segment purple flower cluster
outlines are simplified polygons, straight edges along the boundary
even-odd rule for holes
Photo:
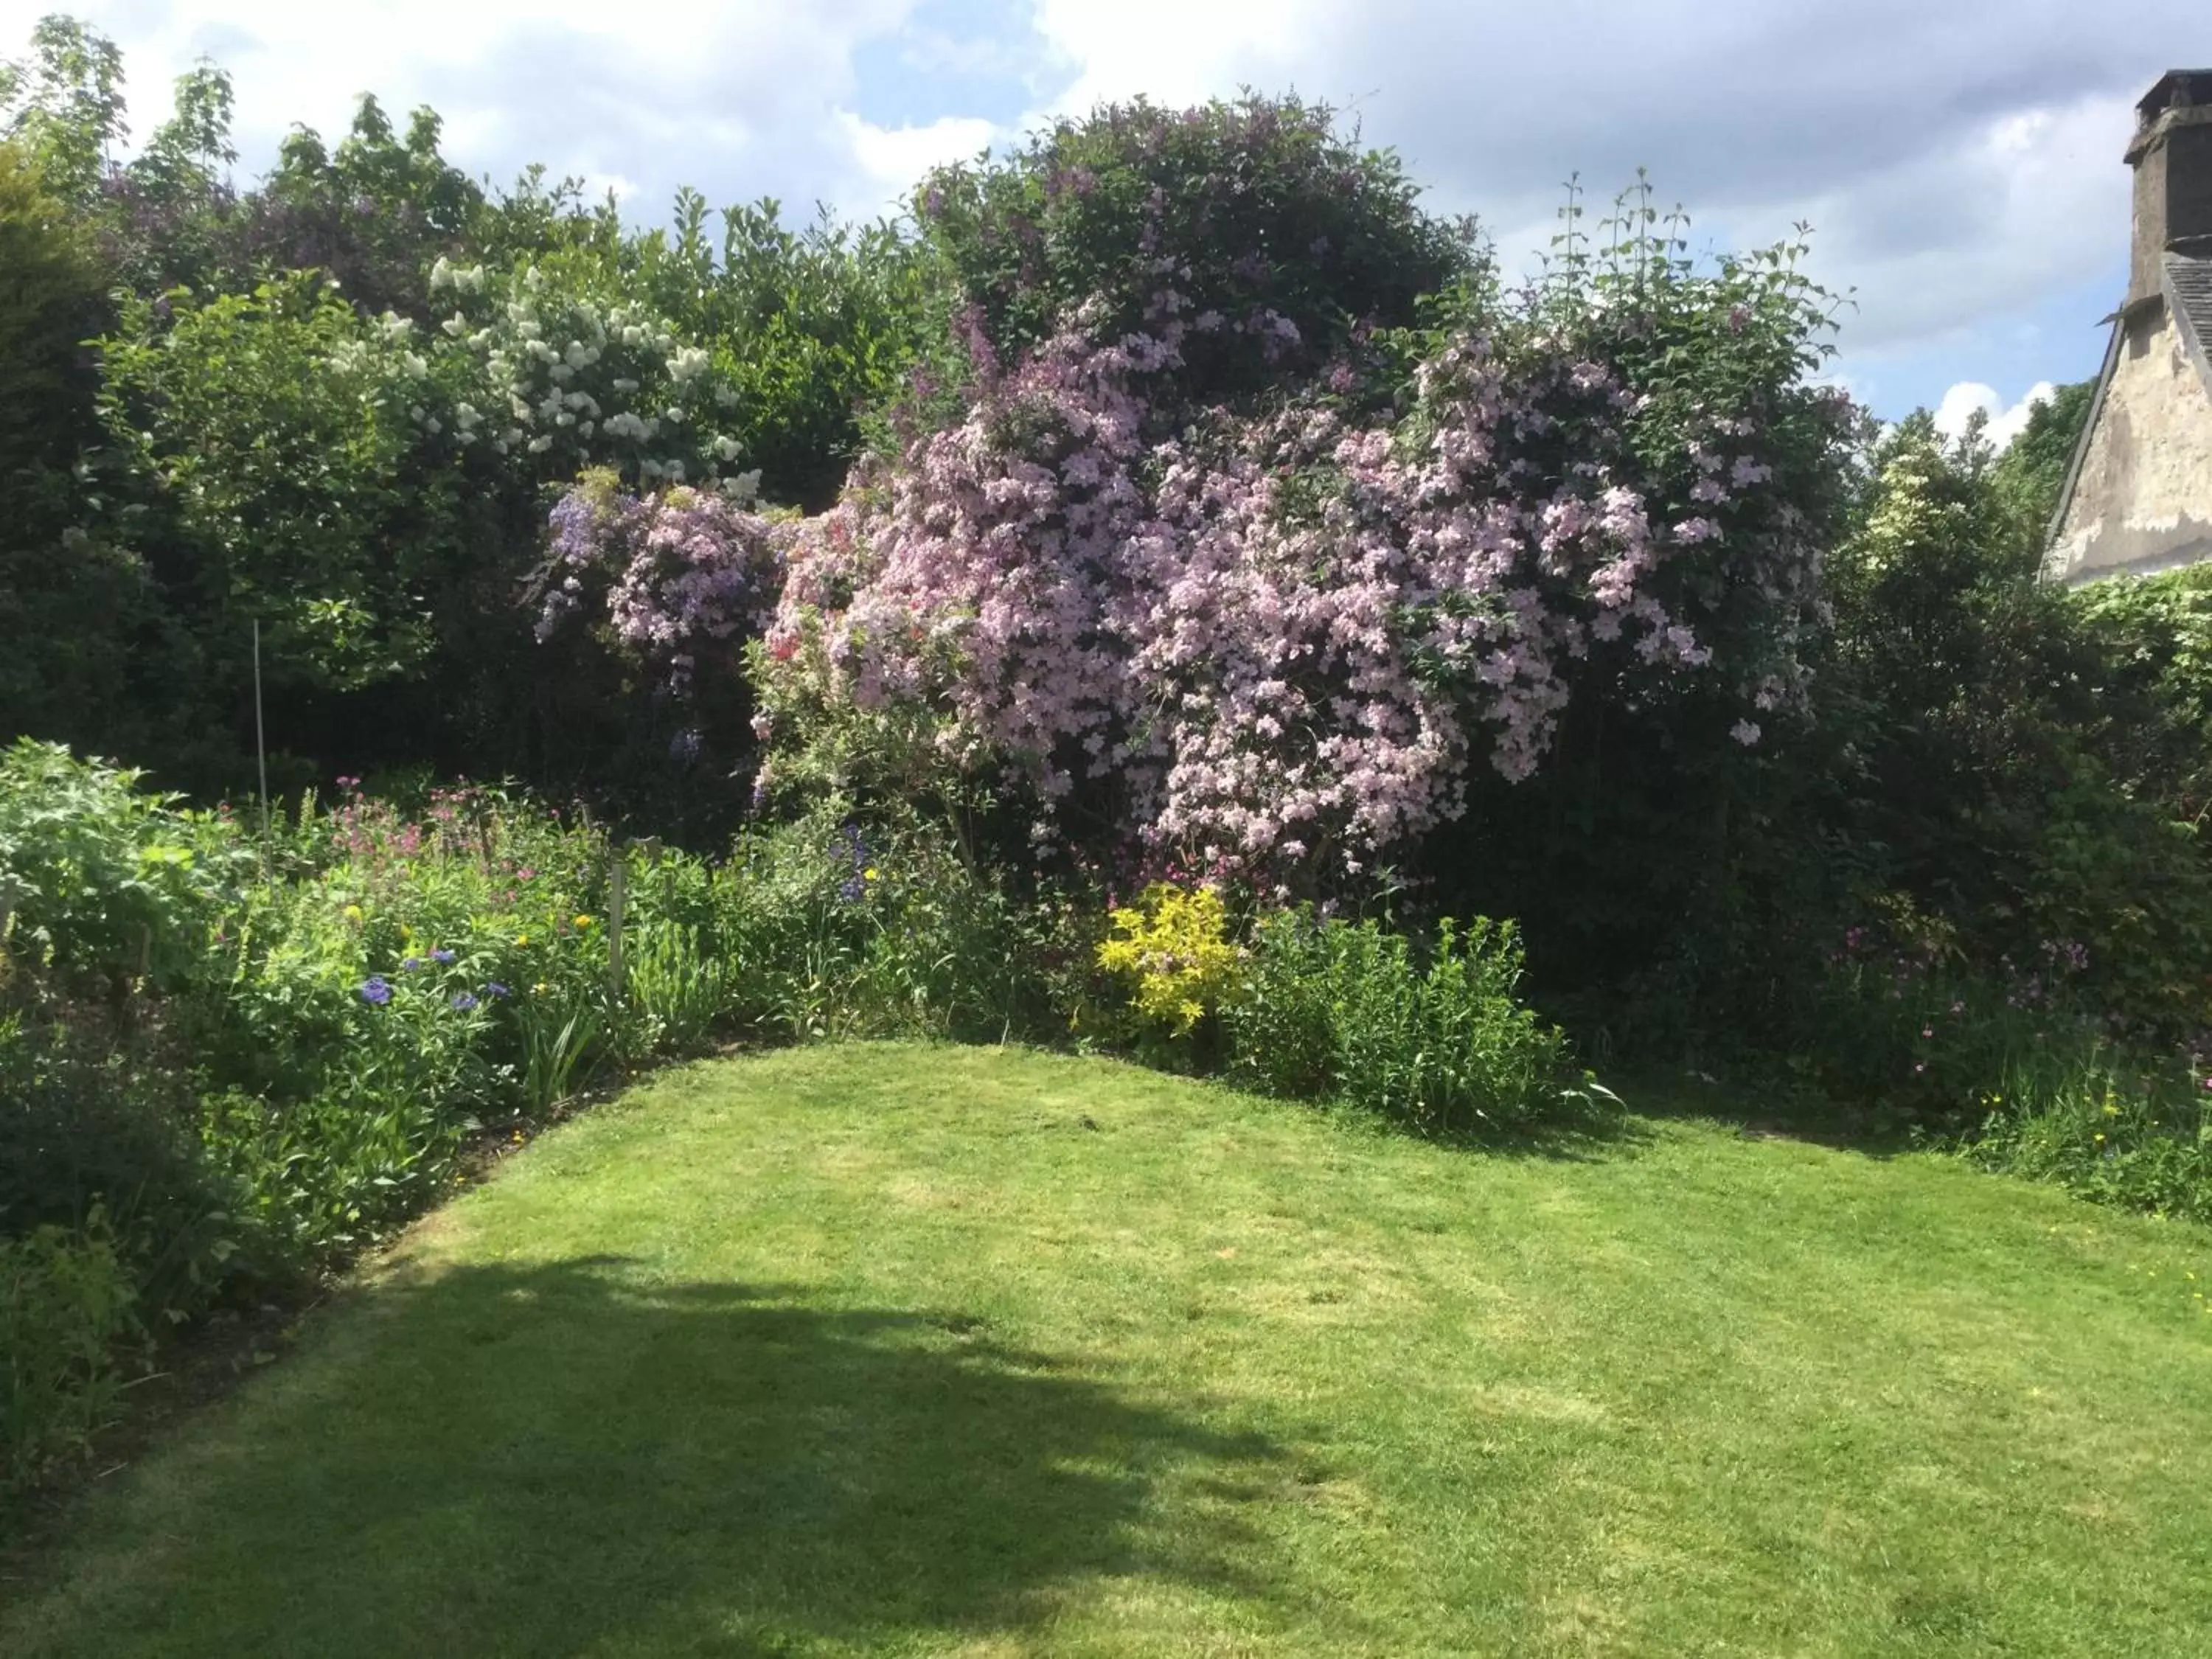
[[[383,1006],[392,1002],[396,987],[381,975],[372,975],[357,987],[356,994],[361,1000],[373,1006]],[[479,1006],[479,995],[463,989],[449,995],[448,1006],[456,1012],[466,1012]],[[510,988],[495,981],[482,987],[482,996],[500,1000],[511,994]],[[417,972],[427,965],[422,958],[410,957],[400,963],[403,972]],[[430,961],[447,964],[456,960],[456,953],[448,949],[432,951]]]
[[[672,691],[687,693],[702,653],[721,649],[734,671],[736,648],[759,632],[772,611],[781,580],[783,533],[766,518],[714,493],[682,487],[643,498],[622,493],[604,475],[573,487],[552,509],[549,560],[539,597],[538,638],[550,638],[567,619],[588,608],[603,617],[620,641],[659,665]]]
[[[767,636],[762,699],[773,728],[842,707],[908,731],[921,717],[939,754],[962,769],[1009,766],[1028,777],[1049,813],[1085,781],[1107,785],[1144,842],[1250,871],[1331,862],[1345,870],[1462,811],[1468,765],[1483,757],[1510,780],[1529,776],[1549,744],[1575,660],[1612,649],[1631,672],[1658,676],[1709,670],[1714,652],[1666,579],[1681,562],[1768,587],[1781,613],[1809,583],[1814,550],[1784,537],[1736,548],[1728,511],[1768,481],[1747,422],[1718,417],[1677,462],[1697,511],[1671,509],[1623,430],[1632,397],[1605,366],[1565,356],[1511,362],[1470,336],[1420,369],[1417,409],[1393,426],[1360,427],[1313,405],[1218,428],[1207,438],[1146,441],[1146,377],[1177,366],[1185,326],[1169,292],[1157,331],[1104,345],[1071,330],[985,387],[963,424],[918,439],[887,478],[796,529],[784,593]],[[1791,677],[1768,672],[1746,690],[1756,708],[1775,708],[1792,691]]]
[[[1163,286],[1144,331],[1101,341],[1095,309],[1006,368],[973,317],[963,319],[979,388],[958,424],[916,437],[896,463],[864,463],[829,513],[781,524],[686,489],[641,499],[582,485],[556,507],[540,633],[589,605],[684,689],[706,652],[765,629],[757,669],[761,737],[802,740],[828,720],[872,727],[886,748],[972,777],[1010,771],[1035,790],[1042,840],[1079,791],[1108,801],[1131,839],[1228,872],[1346,873],[1464,810],[1468,769],[1485,761],[1510,781],[1530,776],[1546,754],[1573,683],[1595,668],[1645,687],[1723,672],[1751,713],[1782,708],[1802,686],[1792,627],[1810,611],[1818,552],[1770,484],[1757,423],[1737,411],[1698,411],[1664,455],[1631,429],[1642,404],[1615,368],[1559,337],[1511,348],[1463,333],[1419,368],[1411,408],[1369,425],[1316,401],[1155,437],[1153,388],[1181,368],[1187,337],[1227,327],[1295,344],[1296,326],[1268,312],[1229,323]],[[1768,617],[1760,650],[1717,665],[1723,607]],[[1762,732],[1747,716],[1728,733],[1747,748]]]
[[[870,866],[870,851],[858,828],[849,823],[842,828],[838,838],[839,848],[848,866],[848,872],[839,884],[839,896],[846,902],[857,902],[866,897]]]

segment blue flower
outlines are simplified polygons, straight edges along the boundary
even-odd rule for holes
[[[373,1006],[381,1006],[389,1002],[392,994],[392,987],[381,975],[372,975],[359,986],[356,992],[362,1000]]]
[[[495,998],[504,998],[511,994],[510,988],[497,981],[488,982],[483,988],[484,994]]]
[[[456,953],[449,949],[437,949],[429,953],[432,960],[440,963],[450,963],[455,960]]]
[[[842,849],[849,862],[849,873],[839,884],[838,891],[842,899],[848,902],[855,902],[866,896],[870,860],[869,848],[857,827],[848,823],[841,828]]]
[[[455,994],[450,1000],[451,1006],[457,1012],[466,1012],[477,1006],[477,998],[465,991]]]
[[[410,956],[404,960],[400,965],[403,971],[413,972],[420,969],[422,965],[421,958]]]

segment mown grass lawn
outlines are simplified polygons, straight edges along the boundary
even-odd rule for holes
[[[857,1045],[802,1049],[680,1071],[555,1133],[429,1221],[275,1367],[96,1493],[0,1631],[8,1655],[896,1655],[2194,1654],[2212,1651],[2212,1235],[2114,1215],[1930,1158],[1876,1159],[1692,1121],[1649,1120],[1582,1156],[1497,1156],[1437,1147],[1109,1063],[990,1050]]]

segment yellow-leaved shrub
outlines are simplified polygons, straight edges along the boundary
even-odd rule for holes
[[[1243,952],[1228,938],[1228,917],[1220,893],[1212,887],[1185,888],[1156,882],[1145,889],[1135,904],[1110,911],[1111,933],[1097,949],[1098,966],[1133,981],[1132,1006],[1142,1018],[1164,1028],[1171,1036],[1187,1036],[1204,1017],[1233,998],[1242,984]]]

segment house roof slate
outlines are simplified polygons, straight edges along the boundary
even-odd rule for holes
[[[2188,351],[2208,387],[2212,392],[2212,257],[2197,257],[2168,251],[2163,258],[2163,289]]]

